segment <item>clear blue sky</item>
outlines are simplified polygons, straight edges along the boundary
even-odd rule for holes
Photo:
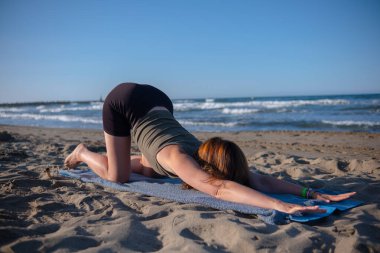
[[[325,94],[380,93],[380,0],[371,0],[272,1],[206,0],[152,0],[148,1],[140,0],[93,0],[89,1],[77,0],[0,0],[0,102],[13,102],[59,100],[85,100],[103,98],[113,86],[121,82],[130,81],[153,84],[160,88],[173,98],[302,95]]]

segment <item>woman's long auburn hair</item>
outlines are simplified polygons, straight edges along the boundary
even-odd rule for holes
[[[200,165],[203,170],[211,176],[210,181],[217,179],[221,179],[234,181],[241,184],[248,186],[249,184],[249,170],[248,163],[244,154],[240,148],[233,142],[223,139],[219,137],[214,137],[209,139],[202,143],[198,149],[197,158]],[[190,189],[191,188],[188,184],[184,184],[184,188]]]

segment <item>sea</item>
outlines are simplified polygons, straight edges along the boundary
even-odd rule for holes
[[[380,94],[368,94],[364,95],[339,95],[315,96],[258,97],[220,98],[186,99],[173,99],[174,109],[174,114],[177,120],[189,131],[224,132],[249,131],[287,131],[291,130],[314,131],[343,131],[366,132],[380,132]],[[0,124],[62,128],[102,129],[102,101],[59,101],[57,102],[45,102],[0,104]]]

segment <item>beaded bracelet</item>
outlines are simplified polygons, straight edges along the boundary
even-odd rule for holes
[[[313,196],[312,195],[313,192],[311,188],[308,188],[306,195],[306,198],[309,199]]]
[[[303,187],[301,191],[301,197],[306,198],[307,196],[308,188],[304,187]]]
[[[313,198],[313,194],[316,193],[310,188],[303,187],[301,191],[301,197],[309,199]]]

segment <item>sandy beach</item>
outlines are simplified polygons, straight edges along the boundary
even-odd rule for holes
[[[235,141],[245,152],[251,169],[290,181],[296,180],[301,184],[318,189],[357,191],[355,199],[364,200],[365,204],[343,213],[332,215],[320,221],[310,224],[292,222],[285,225],[270,225],[252,216],[218,210],[194,204],[184,204],[134,193],[120,192],[93,184],[89,184],[59,176],[57,170],[63,168],[63,160],[78,143],[83,142],[91,149],[100,152],[106,152],[102,132],[93,130],[63,129],[11,126],[2,125],[0,129],[0,252],[7,252],[166,252],[375,252],[380,252],[380,133],[306,132],[285,131],[267,132],[195,133],[202,141],[216,135]],[[133,145],[132,151],[138,154],[138,149]]]

